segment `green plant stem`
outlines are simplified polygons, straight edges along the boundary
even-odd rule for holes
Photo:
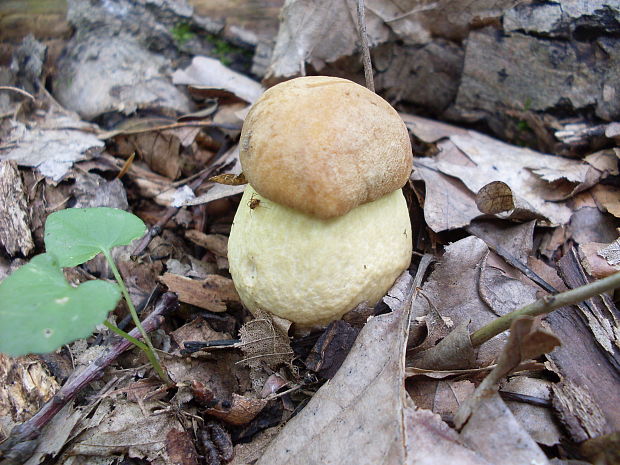
[[[474,332],[471,336],[471,343],[475,348],[499,334],[508,329],[513,321],[522,316],[536,316],[548,313],[560,307],[575,304],[613,289],[620,287],[620,271],[610,276],[576,288],[554,295],[548,295],[530,304],[510,313],[506,314]]]
[[[102,251],[111,269],[124,297],[135,325],[141,334],[146,346],[142,349],[160,378],[168,384],[172,384],[172,382],[162,367],[156,354],[150,338],[142,326],[134,306],[124,282],[109,251]]]
[[[110,330],[120,336],[127,340],[140,349],[146,352],[148,351],[148,347],[143,343],[129,334],[119,328],[107,320],[105,320],[103,324]]]

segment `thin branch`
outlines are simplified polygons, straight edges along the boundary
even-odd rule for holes
[[[508,329],[514,320],[522,316],[537,316],[549,313],[558,308],[569,305],[573,305],[611,290],[620,287],[620,271],[603,279],[598,280],[586,285],[582,286],[554,295],[548,295],[522,308],[502,316],[485,326],[474,332],[471,336],[471,343],[475,348],[499,334]]]
[[[375,92],[372,64],[369,49],[367,33],[366,28],[365,13],[364,0],[357,0],[358,33],[360,40],[366,85],[367,88],[373,92]]]
[[[35,97],[23,89],[11,86],[0,86],[0,90],[6,90],[15,92],[27,97],[33,101],[35,101]]]

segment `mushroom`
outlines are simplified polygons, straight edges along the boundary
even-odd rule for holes
[[[266,91],[250,110],[243,126],[240,143],[240,162],[248,183],[233,222],[228,245],[229,268],[236,288],[242,301],[251,312],[266,311],[305,327],[327,324],[364,302],[372,306],[379,301],[410,262],[412,250],[411,227],[408,210],[401,188],[408,180],[412,167],[412,152],[407,129],[398,114],[385,100],[362,86],[341,78],[315,76],[298,78],[277,85]]]

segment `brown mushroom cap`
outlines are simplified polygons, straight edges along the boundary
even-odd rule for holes
[[[399,115],[386,101],[366,88],[346,79],[321,76],[297,78],[277,85],[265,92],[248,113],[241,133],[240,158],[245,177],[258,193],[275,202],[324,219],[343,215],[357,206],[377,199],[403,186],[409,177],[412,167],[412,151],[407,129]]]

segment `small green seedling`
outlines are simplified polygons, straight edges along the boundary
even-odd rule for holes
[[[89,336],[98,324],[105,324],[109,329],[126,338],[143,350],[160,377],[165,381],[169,381],[158,360],[150,340],[142,327],[123,280],[111,256],[111,249],[116,246],[125,245],[144,234],[147,226],[137,217],[122,210],[110,208],[74,208],[53,213],[46,219],[45,236],[46,253],[35,257],[26,265],[17,270],[0,283],[0,351],[12,356],[50,352],[74,340]],[[99,280],[86,282],[77,287],[71,286],[65,279],[61,268],[77,266],[100,254],[104,255],[117,281],[117,285]],[[133,319],[145,342],[140,342],[107,321],[107,314],[116,307],[122,293]]]

